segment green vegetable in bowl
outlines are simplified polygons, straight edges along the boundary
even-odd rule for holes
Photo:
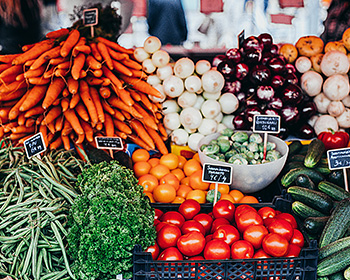
[[[236,132],[231,136],[231,140],[239,143],[243,143],[247,141],[249,138],[248,134],[246,132],[238,131]]]
[[[248,151],[253,152],[257,152],[259,150],[259,146],[257,142],[250,142],[247,146]]]
[[[273,161],[278,159],[282,156],[281,155],[277,150],[271,150],[267,152],[266,156],[266,160],[269,161]]]
[[[227,152],[231,147],[231,145],[230,140],[226,139],[218,139],[218,145],[220,149],[220,152],[223,153]]]
[[[230,137],[232,136],[234,132],[233,130],[229,128],[225,128],[225,129],[221,131],[221,135]]]
[[[205,153],[207,155],[218,153],[220,150],[220,149],[219,145],[215,144],[210,144],[208,145],[202,150],[204,154]]]
[[[263,141],[263,139],[261,135],[256,133],[252,133],[249,137],[249,141],[250,143],[254,142],[258,144],[262,143]]]

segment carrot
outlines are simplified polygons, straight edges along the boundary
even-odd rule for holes
[[[44,125],[40,125],[39,130],[39,132],[41,132],[43,136],[45,147],[48,147],[48,143],[49,145],[47,135],[48,134],[47,127]]]
[[[71,149],[70,142],[70,138],[67,136],[62,135],[62,131],[61,133],[61,137],[63,146],[66,151],[69,151]]]
[[[1,107],[0,110],[0,118],[5,119],[3,118],[8,118],[8,114],[12,107],[8,106],[9,107]]]
[[[59,106],[54,106],[56,107],[52,107],[48,112],[41,123],[41,124],[46,125],[47,125],[52,122],[58,117],[61,115],[62,111],[61,107]]]
[[[77,113],[80,117],[81,119],[87,122],[90,118],[88,113],[83,103],[82,102],[78,102],[78,103],[75,107],[76,114]]]
[[[73,53],[73,57],[75,52],[79,53],[79,52],[83,53],[87,55],[91,53],[91,47],[87,45],[78,45],[74,48]],[[75,57],[77,55],[76,53]]]
[[[16,65],[23,64],[28,60],[35,59],[48,50],[51,49],[54,44],[54,41],[48,39],[37,43],[31,48],[27,51],[19,55],[12,60],[12,64]]]
[[[158,130],[164,141],[165,140],[168,138],[168,135],[164,126],[162,123],[158,123],[157,126],[158,126]]]
[[[78,92],[79,84],[80,83],[76,80],[72,78],[74,77],[69,76],[67,80],[67,87],[69,92],[74,95],[75,94]]]
[[[0,62],[5,63],[12,63],[13,59],[14,59],[20,55],[21,54],[2,54],[4,55],[0,55]]]
[[[101,86],[99,89],[99,93],[104,99],[108,99],[110,97],[111,93],[111,91],[109,87],[107,87]]]
[[[64,112],[69,109],[69,104],[70,102],[68,98],[66,97],[65,97],[61,100],[61,104],[62,112]]]
[[[94,135],[93,129],[88,122],[86,122],[82,120],[81,123],[82,126],[85,132],[85,136],[88,142],[93,142],[94,140],[93,133]]]
[[[59,77],[63,78],[64,77],[71,72],[68,70],[70,69],[66,68],[64,69],[56,69],[54,73],[54,75],[55,77]]]
[[[102,79],[103,81],[102,86],[107,86],[111,85],[111,80],[109,78],[103,77]]]
[[[73,79],[78,80],[80,76],[81,71],[83,68],[85,61],[86,56],[85,55],[84,53],[80,53],[74,58],[73,63],[71,70],[71,74],[73,78]]]
[[[135,103],[134,106],[137,111],[143,116],[142,122],[148,127],[153,129],[156,130],[158,129],[158,127],[152,116],[144,109],[137,103]]]
[[[91,52],[94,58],[98,61],[102,61],[103,58],[102,57],[97,47],[97,44],[94,42],[92,42],[89,44],[91,48]]]
[[[76,144],[80,144],[83,143],[83,142],[85,138],[85,134],[79,134],[76,140],[75,141]]]
[[[131,114],[123,110],[120,111],[127,120],[130,120],[132,118]]]
[[[51,59],[54,58],[56,58],[60,56],[60,46],[53,47],[55,48],[50,49],[43,53],[37,58],[35,60],[31,65],[29,69],[34,70],[40,67]]]
[[[85,163],[87,160],[87,155],[85,150],[82,144],[74,143],[75,149],[82,161],[83,160]]]
[[[33,70],[29,70],[23,73],[24,77],[25,78],[29,78],[41,76],[43,75],[46,69],[47,68],[43,65]]]
[[[15,141],[13,140],[18,140],[22,138],[27,136],[27,133],[11,133],[9,137],[11,139],[9,140]]]
[[[107,102],[107,101],[102,100],[101,103],[104,110],[105,111],[110,114],[113,115],[114,115],[116,110],[113,109]]]
[[[46,38],[52,39],[56,39],[61,37],[62,36],[68,35],[69,31],[70,30],[66,28],[63,28],[49,32],[46,34]]]
[[[123,74],[127,76],[133,76],[133,75],[132,71],[121,63],[115,60],[112,60],[113,65],[113,69],[117,72]]]
[[[14,65],[10,67],[0,73],[0,78],[3,78],[10,75],[18,75],[23,72],[23,68],[22,65]]]
[[[91,71],[94,76],[95,77],[99,78],[102,77],[103,73],[104,72],[100,69],[96,69],[98,70],[93,70]]]
[[[98,92],[96,88],[94,87],[90,87],[90,94],[94,104],[95,104],[96,109],[98,117],[98,120],[103,123],[104,123],[105,119],[103,107],[101,103],[100,97]]]
[[[65,87],[62,92],[62,97],[64,97],[64,98],[69,96],[70,95],[70,91],[69,93],[68,88]]]
[[[152,150],[152,147],[151,147],[141,139],[137,136],[132,134],[133,135],[128,135],[128,137],[132,142],[149,151]]]
[[[79,51],[78,52],[77,47],[82,46],[84,46],[86,43],[86,38],[84,37],[80,37],[78,41],[74,47],[72,51],[72,56],[75,57],[78,55]]]
[[[43,74],[43,78],[45,79],[49,79],[50,78],[54,75],[54,71],[56,70],[55,68],[51,68],[49,69]]]
[[[18,75],[15,77],[16,82],[17,81],[23,81],[25,79],[24,74],[25,73],[22,73]],[[10,81],[13,81],[13,77],[11,76],[7,77],[6,76],[3,80],[2,78],[2,82],[6,84],[7,83]]]
[[[77,105],[80,100],[80,94],[76,94],[72,95],[70,102],[69,108],[72,109]]]
[[[33,116],[43,114],[45,111],[46,110],[42,108],[40,104],[39,106],[32,107],[32,108],[25,112],[24,116],[26,117],[24,118],[29,118]]]
[[[127,49],[121,46],[117,43],[109,40],[102,37],[98,37],[97,39],[98,41],[103,43],[107,46],[117,51],[129,54],[133,54],[133,50],[131,49]]]
[[[116,130],[118,130],[127,134],[131,134],[132,132],[131,128],[124,122],[120,121],[116,119],[113,119],[114,126],[118,129]]]
[[[111,80],[111,81],[118,89],[122,89],[123,87],[123,85],[119,78],[111,71],[106,67],[104,66],[102,66],[102,68],[104,76]]]
[[[80,32],[76,29],[74,29],[70,31],[68,36],[66,40],[64,42],[61,47],[60,53],[62,57],[67,57],[73,48],[77,43],[78,42],[80,37]]]
[[[65,119],[63,125],[63,130],[62,128],[61,135],[63,136],[67,136],[71,133],[73,129],[70,123],[70,122]]]
[[[142,65],[139,63],[131,59],[124,59],[119,62],[121,63],[125,66],[132,69],[137,70],[142,70]]]
[[[97,112],[95,105],[91,97],[89,90],[89,86],[85,80],[80,80],[79,86],[80,90],[80,94],[81,98],[87,109],[92,123],[92,126],[94,126],[98,123],[98,119]]]
[[[36,43],[31,43],[33,44],[27,44],[22,46],[21,49],[24,53],[25,52],[32,48],[35,44]]]
[[[0,94],[3,93],[10,93],[17,90],[22,89],[28,86],[27,85],[23,80],[21,81],[15,81],[7,85],[4,84],[0,86]]]
[[[100,42],[97,43],[97,48],[99,51],[107,66],[110,70],[113,70],[113,64],[112,59],[105,44]]]
[[[83,78],[87,77],[87,73],[84,69],[82,70],[81,70],[80,74],[79,79],[83,79]]]
[[[44,119],[44,115],[39,115],[36,119],[36,125],[40,125],[43,119]]]
[[[155,88],[149,84],[147,82],[140,79],[134,77],[130,77],[123,75],[121,75],[121,79],[125,81],[127,83],[133,86],[131,87],[133,88],[147,94],[160,98],[162,98],[162,94]]]
[[[78,135],[80,134],[84,134],[84,131],[76,114],[75,110],[69,109],[63,113],[66,119],[71,125],[74,130]]]
[[[35,131],[35,127],[34,126],[28,127],[27,127],[23,125],[19,125],[21,126],[13,127],[11,130],[12,133],[33,133]]]
[[[26,98],[23,102],[21,106],[19,108],[20,111],[26,111],[32,108],[38,104],[44,97],[47,91],[48,87],[47,85],[35,85],[29,92],[29,93]]]
[[[108,46],[108,50],[112,59],[118,60],[129,59],[129,55],[125,53],[118,52],[109,47]]]
[[[95,59],[95,57],[91,55],[87,55],[86,59],[86,63],[89,69],[90,68],[94,70],[96,70],[101,69],[102,65],[99,61]]]
[[[128,90],[131,96],[136,102],[140,102],[141,100],[141,95],[135,91],[131,89]]]
[[[131,97],[130,93],[125,89],[118,89],[120,90],[116,89],[118,90],[116,91],[119,97],[126,105],[131,106],[135,103],[133,99]]]
[[[25,116],[24,118],[24,113],[20,113],[17,118],[17,121],[18,125],[24,125],[26,121]]]
[[[99,123],[96,125],[96,129],[99,131],[101,131],[102,130],[104,126],[103,127],[103,123]]]
[[[55,131],[55,126],[54,122],[52,122],[45,125],[47,126],[47,127],[52,134],[55,134],[56,130]]]
[[[130,114],[134,117],[137,118],[142,118],[142,115],[139,113],[138,113],[136,109],[131,106],[129,106],[122,101],[123,100],[118,99],[115,95],[111,95],[111,96],[108,100],[109,103],[113,106],[117,108]]]
[[[64,119],[62,114],[61,117],[60,115],[57,119],[56,117],[55,124],[55,130],[57,131],[61,131],[63,127],[63,123]]]
[[[35,119],[31,118],[27,118],[25,124],[26,127],[31,127],[35,125]]]
[[[131,127],[138,136],[141,137],[142,140],[153,149],[155,149],[155,144],[153,140],[147,131],[144,127],[141,122],[135,119],[133,119],[129,121]]]
[[[151,128],[150,128],[147,130],[149,134],[153,140],[159,152],[164,155],[169,153],[169,152],[165,144],[165,143],[161,137],[157,132],[157,131]]]
[[[10,132],[12,128],[18,126],[18,125],[17,121],[12,121],[14,122],[9,122],[5,124],[3,124],[4,132],[5,133],[6,133]]]
[[[87,83],[91,86],[100,85],[103,83],[103,80],[98,78],[89,76],[89,77],[86,78]]]
[[[105,115],[105,123],[104,121],[105,135],[108,136],[113,137],[114,135],[114,125],[113,120],[111,116],[112,115],[106,114]]]
[[[143,71],[141,70],[137,70],[130,68],[128,69],[132,72],[132,76],[136,78],[144,79],[147,78],[147,74]]]
[[[52,151],[53,150],[60,148],[62,145],[62,140],[60,134],[54,141],[50,143],[49,147]]]
[[[71,67],[71,62],[69,61],[65,61],[61,63],[56,66],[58,70],[59,69],[67,69]]]
[[[126,133],[119,131],[115,131],[115,136],[122,138],[122,139],[126,140],[128,135]]]
[[[68,58],[64,57],[59,57],[57,58],[53,58],[49,60],[49,64],[51,65],[55,65],[54,66],[64,62],[68,60]]]
[[[63,79],[59,78],[54,78],[52,83],[49,86],[47,90],[46,95],[43,101],[42,106],[45,110],[46,109],[58,98],[62,91],[65,86],[65,82]]]
[[[51,79],[50,78],[38,77],[28,78],[28,83],[34,85],[45,85],[50,83],[51,81]]]
[[[153,107],[152,102],[151,102],[146,94],[140,92],[139,95],[140,95],[142,104],[148,109],[148,110],[153,111],[154,108]]]
[[[0,127],[0,138],[4,138],[3,137],[5,133],[4,132],[4,128],[2,127]]]
[[[56,99],[52,104],[52,106],[56,106],[60,105],[60,99]]]
[[[29,92],[26,92],[22,97],[11,109],[8,114],[9,119],[12,120],[16,119],[20,113],[20,111],[19,109],[23,103],[26,99],[29,94]]]

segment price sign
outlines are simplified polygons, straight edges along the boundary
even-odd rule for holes
[[[122,140],[120,137],[111,137],[97,136],[96,138],[95,136],[96,145],[98,149],[104,149],[117,150],[121,150],[123,149],[123,145]]]
[[[42,152],[46,151],[46,146],[44,141],[43,136],[41,132],[40,132],[25,140],[24,143],[25,150],[28,158],[38,155]]]
[[[98,10],[97,8],[94,8],[90,9],[85,9],[83,12],[83,21],[84,25],[89,26],[97,25],[98,23]]]
[[[255,132],[274,133],[279,133],[280,131],[280,116],[264,115],[255,115],[253,121],[253,131]]]
[[[333,170],[336,169],[341,169],[350,167],[350,148],[341,148],[343,149],[338,149],[328,150],[327,153],[329,169]]]
[[[231,184],[232,182],[232,170],[233,170],[232,166],[226,166],[213,164],[209,164],[205,163],[203,166],[202,181],[205,182],[212,183]]]

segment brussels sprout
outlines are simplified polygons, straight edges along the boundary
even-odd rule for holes
[[[253,160],[254,158],[254,152],[250,151],[247,151],[249,152],[245,152],[247,153],[245,154],[249,162]]]
[[[232,148],[239,152],[241,147],[241,143],[237,142],[233,142],[232,144]]]
[[[270,161],[274,161],[280,158],[281,156],[280,152],[279,152],[276,150],[270,150],[272,151],[268,151],[266,155],[266,160],[272,162]]]
[[[274,150],[275,150],[277,146],[276,143],[271,142],[267,142],[267,147],[266,145],[267,151]]]
[[[200,151],[202,151],[202,153],[205,148],[206,147],[209,145],[204,144],[200,146]]]
[[[234,149],[232,149],[230,150],[225,153],[225,157],[226,161],[231,157],[236,154],[239,153]]]
[[[228,152],[226,151],[230,150],[231,144],[230,146],[230,141],[226,139],[219,139],[218,141],[218,145],[220,149],[220,152],[223,153]]]
[[[218,153],[220,149],[219,146],[220,145],[214,144],[209,144],[211,145],[207,145],[202,151],[205,155],[209,155],[213,154]]]
[[[249,142],[247,141],[246,141],[242,143],[242,146],[248,146]]]
[[[244,154],[248,152],[249,151],[247,147],[243,145],[241,145],[240,150],[239,149],[240,153]]]
[[[215,160],[219,160],[219,155],[217,154],[208,154],[207,156]]]
[[[230,163],[240,165],[248,165],[248,162],[246,158],[237,156],[235,156],[231,157],[228,161]]]
[[[254,142],[250,142],[247,147],[248,151],[255,152],[259,151],[259,147],[258,143]]]
[[[258,144],[263,142],[263,139],[261,135],[257,133],[252,133],[249,137],[249,142],[253,142],[258,143]]]
[[[254,159],[248,163],[250,164],[257,165],[257,164],[261,164],[262,162],[260,159],[256,160],[257,159]]]
[[[225,155],[223,154],[218,154],[218,161],[220,161],[225,162],[226,160],[225,159]]]
[[[242,143],[248,140],[249,138],[247,133],[246,132],[239,131],[235,132],[231,137],[231,140],[236,141],[240,143]]]
[[[212,189],[208,191],[206,196],[206,200],[211,203],[215,202],[214,201],[215,193],[215,189]],[[217,199],[218,201],[221,197],[221,194],[218,190],[217,192]]]
[[[254,155],[254,159],[256,160],[260,159],[260,152],[255,152]]]
[[[231,139],[227,136],[219,135],[221,136],[218,136],[216,140],[218,141],[223,139],[228,140],[229,140]]]
[[[216,145],[217,143],[217,139],[214,139],[210,141],[209,144],[210,145]]]
[[[225,129],[221,131],[221,135],[230,137],[232,136],[234,132],[233,130],[229,128],[225,128]]]

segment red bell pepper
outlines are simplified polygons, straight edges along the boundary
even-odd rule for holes
[[[328,131],[321,132],[317,137],[319,139],[324,143],[326,151],[327,150],[340,148],[344,148],[348,146],[349,142],[349,135],[347,132],[343,131],[335,131],[329,128]]]

